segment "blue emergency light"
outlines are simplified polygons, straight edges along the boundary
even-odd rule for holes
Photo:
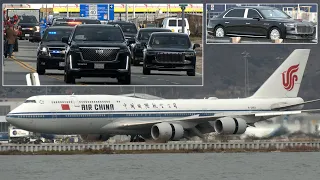
[[[54,35],[58,33],[54,32],[48,32],[48,34],[54,34]]]

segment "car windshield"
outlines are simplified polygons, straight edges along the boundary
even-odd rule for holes
[[[34,16],[21,16],[20,19],[20,23],[38,23],[38,21],[36,17]]]
[[[138,36],[138,40],[148,40],[152,33],[157,32],[163,32],[165,31],[160,31],[154,30],[156,31],[140,31]],[[170,30],[167,31],[170,32]]]
[[[292,18],[285,13],[284,12],[277,9],[264,9],[260,10],[263,15],[266,19],[289,19]]]
[[[119,25],[124,33],[137,33],[137,29],[135,25],[133,24],[119,24]]]
[[[46,30],[42,38],[42,41],[61,41],[62,37],[69,36],[70,36],[70,35],[72,31],[72,29],[49,29],[47,30]]]
[[[80,27],[76,28],[73,38],[74,41],[116,41],[123,42],[125,41],[122,33],[120,29],[121,28],[113,27],[98,27],[92,26],[94,27]]]
[[[153,35],[150,40],[150,46],[153,47],[174,47],[185,48],[189,48],[191,45],[191,43],[188,37],[186,36],[182,36],[170,35],[167,34],[163,35]]]

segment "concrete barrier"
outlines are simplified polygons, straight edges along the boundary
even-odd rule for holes
[[[315,148],[320,148],[320,142],[250,142],[228,143],[186,143],[136,143],[114,144],[38,144],[40,145],[32,144],[4,144],[0,145],[0,150],[1,152],[5,151],[16,150],[24,152],[50,151],[61,151],[84,150],[88,149],[97,150],[101,150],[107,148],[113,150],[125,150],[129,151],[142,150],[181,150],[214,149],[261,149],[274,148],[278,150],[290,147],[302,147],[300,146]]]

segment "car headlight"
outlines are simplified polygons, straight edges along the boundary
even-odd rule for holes
[[[44,53],[47,53],[48,51],[47,47],[40,47],[40,51]]]
[[[284,26],[288,28],[295,28],[296,24],[294,23],[284,23]]]
[[[34,31],[39,32],[40,32],[40,27],[39,26],[35,26],[36,30]]]
[[[187,52],[186,51],[185,56],[191,57],[189,56],[194,56],[196,54],[192,52]]]

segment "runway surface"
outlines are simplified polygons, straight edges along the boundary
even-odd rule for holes
[[[26,74],[32,72],[36,72],[36,62],[37,58],[36,55],[37,51],[38,43],[32,43],[28,41],[24,40],[19,40],[19,52],[14,52],[14,59],[4,59],[4,63],[3,70],[4,73],[3,78],[3,85],[7,86],[14,85],[27,85],[26,80]],[[148,86],[157,85],[197,85],[202,86],[202,75],[199,67],[197,68],[198,72],[195,76],[187,76],[186,72],[180,71],[175,72],[167,71],[151,71],[151,75],[143,75],[142,70],[142,65],[140,66],[132,66],[132,76],[131,85],[150,85]],[[46,70],[46,75],[39,75],[41,85],[57,85],[61,86],[65,85],[69,85],[64,82],[62,70]],[[77,85],[118,85],[117,79],[107,78],[93,78],[85,78],[77,79],[76,82]],[[202,65],[202,57],[198,58],[200,62],[196,64]]]

